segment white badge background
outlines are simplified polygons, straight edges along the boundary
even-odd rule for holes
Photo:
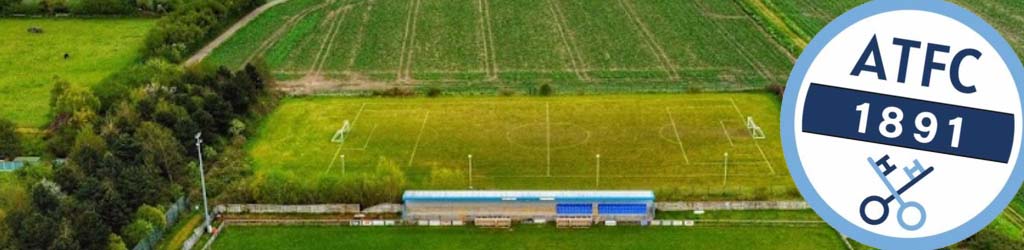
[[[934,13],[911,10],[885,12],[862,20],[842,31],[824,47],[809,67],[796,103],[794,130],[800,158],[808,178],[823,200],[840,215],[853,224],[872,232],[897,237],[914,238],[935,235],[956,228],[980,213],[1002,190],[1013,169],[1012,165],[812,134],[802,133],[803,98],[811,82],[842,87],[1014,114],[1015,126],[1013,147],[1009,162],[1016,162],[1021,132],[1021,107],[1016,86],[1003,60],[983,37],[956,20]],[[886,198],[890,193],[867,162],[866,157],[878,158],[886,154],[892,157],[890,162],[901,168],[887,176],[897,189],[909,180],[901,169],[911,165],[913,159],[919,159],[925,167],[934,166],[936,170],[902,195],[904,200],[919,202],[926,209],[927,221],[918,231],[907,231],[900,227],[897,220],[899,206],[895,200],[890,202],[888,219],[880,225],[869,225],[860,218],[859,207],[864,198],[874,195]],[[863,72],[860,77],[851,76],[850,72],[873,35],[877,35],[887,75],[888,81],[877,80],[873,72]],[[954,53],[965,48],[975,48],[983,53],[981,59],[966,58],[961,67],[961,80],[968,85],[976,85],[977,93],[965,94],[956,91],[950,83],[948,70]],[[933,71],[929,88],[920,85],[926,49],[928,42],[951,46],[950,53],[936,53],[935,61],[947,64],[947,71]],[[911,50],[905,83],[896,83],[901,52],[901,47],[892,44],[893,37],[922,41],[921,48]],[[916,131],[913,120],[916,114],[904,114],[903,133],[912,133]],[[950,133],[945,120],[940,120],[938,133]],[[877,217],[881,212],[880,208],[869,205],[868,214]],[[849,107],[849,112],[835,115],[860,116],[854,107]],[[881,107],[872,106],[871,116],[881,116]],[[965,120],[962,125],[966,127],[975,122],[986,122]],[[907,221],[913,224],[918,216],[914,215]],[[875,127],[868,129],[869,133],[878,131]]]

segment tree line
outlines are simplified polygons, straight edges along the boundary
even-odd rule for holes
[[[62,166],[45,165],[30,167],[18,172],[28,187],[28,206],[6,211],[6,243],[0,241],[0,249],[5,244],[12,249],[106,249],[110,246],[133,245],[147,235],[153,228],[164,227],[162,206],[197,189],[198,169],[192,160],[196,152],[194,134],[202,131],[208,152],[212,154],[229,143],[231,136],[242,136],[241,126],[271,109],[277,98],[271,87],[273,81],[268,73],[251,64],[236,72],[223,68],[217,70],[187,69],[159,60],[153,60],[144,64],[133,66],[89,90],[59,80],[54,86],[51,107],[53,118],[45,137],[48,151],[54,157],[68,159]]]
[[[182,6],[185,0],[0,0],[0,14],[11,15],[17,14],[32,15],[51,15],[64,14],[87,15],[156,15],[168,13],[174,11],[176,7]]]

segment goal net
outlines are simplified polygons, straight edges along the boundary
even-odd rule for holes
[[[347,135],[350,131],[351,129],[351,125],[349,121],[345,120],[341,128],[338,130],[336,132],[332,137],[331,141],[335,143],[344,143],[345,139]]]
[[[753,139],[765,139],[766,137],[763,130],[754,122],[753,118],[748,116],[747,119],[746,125]]]

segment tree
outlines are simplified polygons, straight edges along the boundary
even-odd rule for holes
[[[110,228],[105,224],[93,207],[85,207],[81,213],[73,218],[75,218],[73,223],[77,229],[73,238],[77,240],[82,249],[104,249],[109,245],[108,236],[111,232]]]
[[[119,235],[111,233],[108,238],[108,246],[107,250],[128,250],[126,245],[123,239]]]
[[[16,131],[16,125],[12,122],[8,120],[0,118],[0,160],[6,159],[7,160],[11,160],[20,155],[22,150],[20,138]]]
[[[43,180],[34,185],[31,191],[32,193],[32,208],[34,211],[46,216],[53,218],[60,218],[60,212],[61,200],[63,195],[56,184],[47,180]]]
[[[177,178],[182,184],[186,184],[190,180],[185,180],[181,177],[186,175],[184,149],[177,139],[172,135],[172,131],[158,124],[151,122],[144,122],[137,130],[135,134],[135,141],[141,145],[139,155],[142,159],[142,163],[154,168],[160,169],[163,175],[173,184]]]
[[[13,237],[16,241],[17,249],[50,249],[59,236],[59,224],[53,219],[36,212],[32,212],[23,220],[19,221],[20,225],[16,228],[12,228]]]
[[[113,186],[110,182],[106,182],[101,186],[103,187],[102,198],[97,201],[96,211],[104,221],[104,223],[112,228],[121,228],[129,222],[130,218],[129,216],[132,210]]]
[[[154,230],[153,225],[146,221],[141,219],[137,219],[123,229],[124,238],[129,245],[134,245],[138,244],[141,240],[148,236]]]
[[[159,209],[150,205],[144,204],[137,211],[135,215],[135,219],[138,220],[140,219],[148,222],[155,228],[165,228],[167,223],[166,219],[163,212]]]
[[[74,143],[68,156],[68,162],[77,166],[85,173],[95,174],[98,173],[102,159],[107,152],[107,145],[105,140],[94,133],[90,126],[80,130],[75,137]]]
[[[552,86],[550,84],[544,83],[546,84],[541,85],[539,89],[539,95],[542,96],[550,96],[554,95],[554,91]]]

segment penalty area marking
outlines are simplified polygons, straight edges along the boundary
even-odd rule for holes
[[[735,145],[730,135],[729,134],[725,124],[723,120],[720,120],[721,128],[722,126],[723,133],[726,137],[729,142],[730,146],[732,146],[734,147]]]
[[[336,152],[332,158],[331,162],[325,173],[329,172],[332,168],[340,154],[340,153],[343,148],[344,144],[339,144],[337,149]],[[362,103],[358,112],[350,125],[350,126],[354,127],[364,109],[365,109],[366,103]]]
[[[679,133],[676,125],[675,120],[671,112],[669,107],[666,107],[665,109],[671,123],[676,139],[676,141],[678,145],[686,163],[686,165],[690,163]]]
[[[760,146],[756,139],[753,142],[756,148],[757,148],[761,155],[764,162],[769,169],[773,176],[776,173],[771,163],[768,159],[765,152],[763,150]],[[741,119],[744,117],[744,116],[739,107],[736,103],[734,99],[730,97],[729,100],[732,106]]]
[[[412,151],[407,165],[412,166],[413,161],[419,145],[423,135],[423,131],[425,130],[426,124],[429,117],[430,112],[429,110],[425,113],[424,117],[420,130],[418,134],[416,142]]]

